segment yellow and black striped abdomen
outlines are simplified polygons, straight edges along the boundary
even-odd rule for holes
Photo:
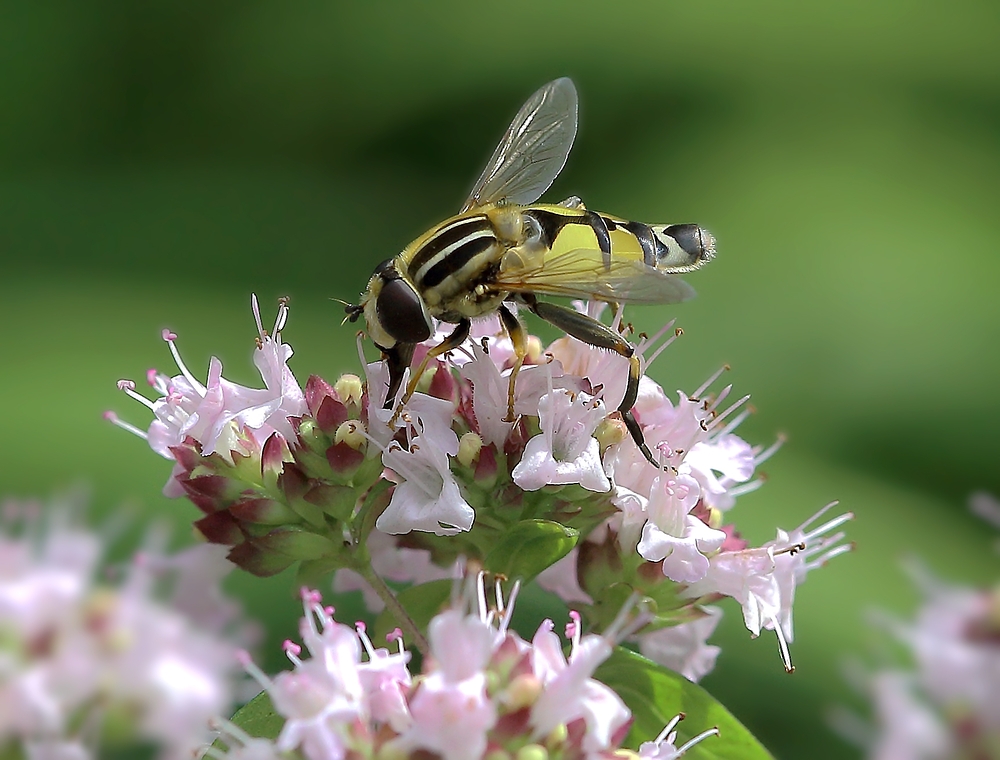
[[[690,271],[714,256],[714,240],[710,234],[696,224],[650,225],[580,208],[571,208],[555,205],[538,205],[525,209],[525,214],[536,222],[540,231],[540,243],[550,250],[552,258],[571,251],[583,249],[602,252],[606,269],[611,269],[611,258],[632,260],[651,268],[670,273]]]

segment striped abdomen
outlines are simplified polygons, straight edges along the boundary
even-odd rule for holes
[[[551,250],[553,257],[577,249],[600,250],[604,256],[606,267],[610,267],[611,257],[641,259],[646,266],[670,273],[678,273],[692,270],[715,256],[714,239],[707,231],[695,224],[650,225],[584,209],[552,205],[539,205],[525,209],[524,213],[537,223],[540,244]]]

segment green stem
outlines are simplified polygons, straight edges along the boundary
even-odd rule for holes
[[[419,651],[426,657],[430,652],[429,643],[393,592],[378,575],[368,561],[358,561],[354,569],[365,578],[382,600],[390,612],[399,624],[405,638]]]

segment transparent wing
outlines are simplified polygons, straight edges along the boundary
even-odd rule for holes
[[[525,261],[516,250],[508,253],[504,259],[495,283],[501,289],[539,294],[636,303],[674,303],[689,300],[696,294],[692,287],[679,278],[643,264],[641,259],[612,257],[609,262],[600,250],[577,249],[553,257],[541,255],[532,261]]]
[[[576,135],[578,99],[574,84],[567,78],[560,78],[545,85],[533,94],[518,112],[462,208],[461,214],[475,207],[502,200],[519,205],[526,205],[535,202],[551,184],[564,166]]]

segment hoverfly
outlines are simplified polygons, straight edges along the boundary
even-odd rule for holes
[[[715,256],[714,238],[696,224],[650,225],[591,211],[575,196],[553,205],[535,203],[563,168],[576,135],[578,98],[571,79],[561,78],[546,84],[533,94],[516,115],[458,214],[440,223],[409,244],[400,254],[377,265],[359,304],[345,307],[350,322],[364,316],[368,333],[387,361],[390,376],[385,408],[392,406],[417,344],[429,339],[435,330],[431,318],[457,326],[441,344],[431,349],[409,380],[397,407],[396,416],[409,400],[430,360],[460,346],[470,334],[471,320],[497,311],[516,351],[508,388],[508,421],[513,421],[514,383],[527,351],[527,334],[508,303],[519,304],[576,339],[630,358],[630,370],[625,397],[618,409],[629,432],[648,461],[657,466],[631,411],[637,396],[641,367],[633,347],[622,335],[596,320],[566,307],[538,300],[536,296],[564,296],[618,303],[674,303],[692,298],[695,292],[674,274],[692,271]]]

